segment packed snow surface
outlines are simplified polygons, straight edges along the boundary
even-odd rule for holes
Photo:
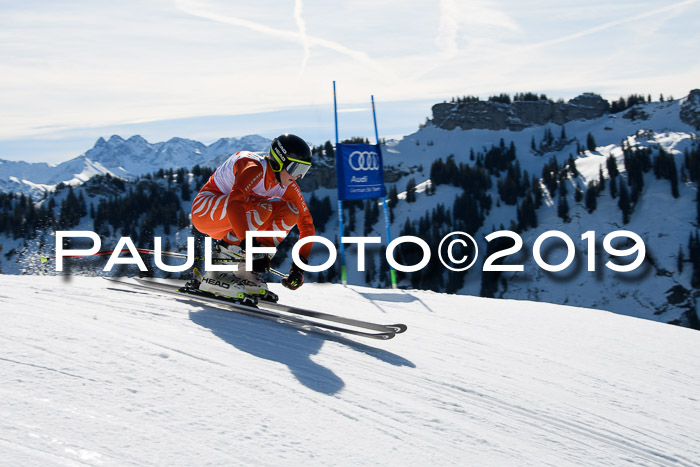
[[[385,323],[406,322],[409,331],[388,341],[336,338],[317,335],[159,293],[133,289],[98,278],[5,276],[0,287],[0,460],[3,465],[567,465],[700,465],[700,334],[694,330],[593,310],[522,301],[498,300],[420,292],[309,284],[294,292],[272,285],[284,303]]]

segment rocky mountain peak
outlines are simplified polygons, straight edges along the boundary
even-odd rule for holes
[[[689,94],[688,97],[683,100],[681,104],[680,118],[686,124],[694,126],[696,130],[700,130],[700,89],[692,89]]]
[[[436,104],[432,108],[433,117],[431,122],[437,127],[449,130],[457,128],[468,129],[508,130],[519,131],[528,127],[550,123],[562,125],[570,121],[582,119],[587,120],[598,118],[606,113],[609,108],[608,102],[598,95],[591,93],[585,93],[567,102],[546,100],[518,101],[507,103],[495,101],[472,101]]]

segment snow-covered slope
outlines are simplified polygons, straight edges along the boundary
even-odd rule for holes
[[[385,322],[406,322],[410,330],[390,341],[352,341],[305,334],[294,329],[156,293],[124,290],[122,286],[98,278],[70,277],[2,276],[0,348],[0,449],[4,465],[454,465],[698,465],[700,461],[700,342],[697,331],[591,310],[535,303],[402,291],[310,284],[294,292],[275,287],[287,303]]]

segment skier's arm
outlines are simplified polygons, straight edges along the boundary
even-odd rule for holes
[[[240,159],[234,165],[233,171],[235,176],[235,181],[228,198],[227,213],[227,217],[235,236],[242,240],[246,238],[246,233],[248,229],[247,219],[244,204],[253,187],[262,179],[263,174],[263,170],[260,164],[252,160]]]
[[[306,237],[313,236],[315,233],[315,228],[313,223],[313,219],[309,211],[308,207],[296,182],[292,182],[284,195],[283,199],[292,203],[299,210],[299,216],[297,221],[297,225],[300,235],[300,240]],[[301,248],[299,253],[301,257],[308,260],[310,253],[312,249],[313,243],[308,243]]]
[[[297,224],[300,234],[300,239],[311,236],[315,235],[315,229],[312,218],[307,207],[307,211],[300,212],[300,215]],[[300,256],[303,258],[308,260],[311,251],[313,246],[313,241],[303,246],[300,250]]]

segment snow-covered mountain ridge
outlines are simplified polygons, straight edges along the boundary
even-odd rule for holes
[[[164,169],[192,168],[196,165],[217,167],[229,155],[240,150],[261,151],[268,147],[270,140],[256,135],[247,136],[240,138],[222,138],[208,146],[196,141],[180,138],[172,138],[166,142],[150,143],[140,136],[136,135],[126,139],[115,135],[107,140],[99,138],[94,147],[78,157],[56,165],[41,163],[31,163],[0,160],[0,192],[10,192],[23,193],[38,197],[46,191],[50,191],[59,183],[74,185],[84,182],[94,176],[108,174],[128,180],[138,176]]]
[[[575,128],[595,127],[597,122],[609,122],[621,118],[633,124],[635,129],[658,128],[658,121],[663,119],[666,130],[677,130],[679,123],[683,130],[700,128],[700,90],[696,89],[680,100],[637,105],[619,114],[608,114],[609,104],[599,96],[588,93],[564,103],[545,101],[517,101],[510,104],[488,101],[435,104],[428,128],[455,130],[466,148],[479,148],[481,135],[489,132],[492,145],[502,137],[527,147],[530,142],[518,136],[532,136],[532,131],[562,125]],[[127,179],[165,169],[191,168],[196,165],[215,167],[221,163],[224,157],[240,150],[265,151],[271,141],[256,134],[239,138],[222,138],[208,146],[198,141],[175,137],[166,142],[150,143],[137,134],[126,139],[115,134],[107,140],[99,138],[94,147],[78,157],[57,165],[0,160],[0,192],[26,193],[37,199],[60,183],[75,185],[84,182],[95,175],[106,174]],[[436,136],[421,131],[389,144],[418,143],[421,136],[425,135],[424,143],[434,144],[446,134]],[[386,170],[393,175],[407,162],[406,156],[413,152],[404,144],[402,157],[398,160],[388,157],[385,161]],[[430,148],[427,155],[425,146],[416,164],[429,166],[439,148]],[[335,181],[325,173],[309,185],[335,187]],[[569,129],[570,140],[584,141],[585,136]],[[623,135],[615,134],[615,143],[634,132]],[[396,153],[397,148],[392,148],[385,155]],[[665,108],[672,108],[673,112],[660,112]]]
[[[486,101],[470,98],[437,104],[432,107],[432,118],[429,122],[434,126],[448,130],[459,128],[466,130],[475,129],[502,130],[508,129],[518,131],[528,127],[550,124],[563,125],[576,120],[592,120],[602,117],[608,113],[620,113],[624,118],[644,120],[650,116],[643,110],[644,105],[638,105],[651,102],[651,96],[630,96],[627,101],[621,100],[612,105],[600,96],[592,93],[585,93],[567,102],[562,100],[555,102],[545,96],[540,97],[531,93],[527,100],[511,101],[510,96],[504,95]],[[688,95],[679,101],[681,105],[680,118],[686,124],[700,130],[700,89],[692,89]]]
[[[11,465],[507,465],[698,465],[700,461],[699,364],[700,342],[695,331],[598,311],[523,301],[494,300],[410,290],[399,291],[310,283],[294,292],[272,285],[286,303],[379,322],[405,322],[409,331],[387,342],[330,339],[162,294],[130,290],[98,278],[72,277],[0,276],[1,401],[0,442],[4,463]]]

